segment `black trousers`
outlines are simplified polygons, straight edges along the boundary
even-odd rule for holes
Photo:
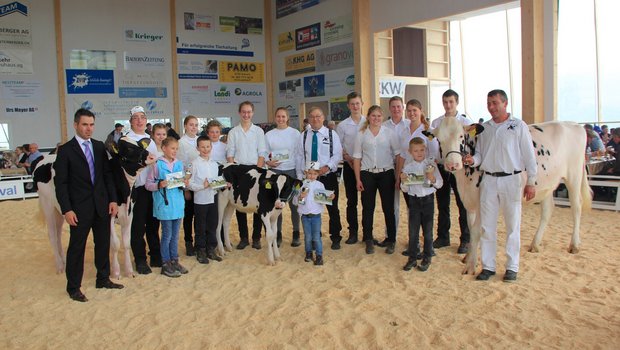
[[[329,231],[332,242],[340,242],[342,238],[340,233],[342,229],[340,221],[340,214],[338,206],[339,193],[338,174],[335,172],[333,172],[319,177],[319,181],[323,184],[326,190],[334,191],[335,197],[333,201],[333,205],[327,205],[327,209],[329,216]]]
[[[395,242],[396,235],[394,209],[394,188],[395,184],[394,169],[379,173],[375,173],[364,171],[360,171],[360,178],[364,188],[361,195],[362,201],[362,221],[363,241],[373,240],[373,227],[376,198],[377,189],[381,199],[382,208],[386,225],[387,237],[387,242]]]
[[[203,249],[207,248],[211,249],[216,247],[217,245],[216,231],[218,222],[218,206],[217,199],[214,203],[208,204],[194,204],[194,220],[195,242],[196,248]]]
[[[240,240],[248,241],[248,233],[247,218],[247,214],[242,212],[236,211],[236,216],[238,224]],[[259,241],[261,238],[261,231],[263,224],[262,220],[259,214],[255,213],[253,215],[253,226],[252,241]]]
[[[83,276],[84,266],[84,258],[87,241],[91,228],[93,232],[94,248],[94,260],[97,271],[96,277],[97,281],[102,282],[109,279],[110,269],[109,255],[110,241],[110,216],[98,217],[94,209],[89,212],[82,212],[76,209],[76,214],[78,218],[77,226],[70,226],[70,237],[67,250],[66,261],[67,292],[71,294],[80,289]]]
[[[357,237],[359,227],[358,222],[358,212],[357,208],[358,202],[358,192],[356,186],[356,180],[354,171],[348,163],[344,161],[343,168],[343,176],[345,192],[347,200],[346,209],[346,218],[348,226],[349,232],[349,237]]]
[[[437,239],[446,242],[450,243],[450,233],[449,233],[451,225],[450,218],[450,190],[453,190],[459,212],[459,223],[461,234],[460,239],[461,243],[468,243],[470,240],[470,234],[467,222],[467,212],[460,198],[457,187],[455,177],[450,173],[445,171],[443,167],[440,164],[439,168],[443,181],[443,185],[436,193],[438,212],[438,218]]]
[[[146,262],[146,245],[148,242],[150,260],[161,259],[160,248],[160,241],[158,231],[159,223],[155,224],[153,220],[153,200],[152,193],[147,190],[144,186],[140,186],[133,189],[135,196],[134,210],[131,227],[131,247],[136,263],[141,262]],[[146,243],[144,238],[146,234]]]
[[[193,241],[192,234],[194,214],[194,201],[193,203],[194,194],[192,191],[188,191],[190,198],[185,200],[184,215],[183,221],[184,237],[184,241],[187,243],[192,243]]]
[[[422,227],[424,247],[424,257],[431,258],[433,251],[433,232],[434,200],[434,196],[431,194],[423,197],[408,196],[409,210],[408,220],[409,230],[409,240],[408,251],[410,257],[416,257],[419,251],[419,241],[420,227]]]

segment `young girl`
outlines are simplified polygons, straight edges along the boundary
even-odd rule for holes
[[[422,261],[418,269],[425,272],[430,266],[433,253],[433,234],[434,196],[436,189],[441,188],[443,184],[443,180],[435,163],[432,159],[426,158],[426,148],[425,141],[419,137],[415,137],[410,141],[408,151],[413,160],[403,168],[400,175],[401,183],[401,189],[408,194],[409,210],[409,244],[408,253],[409,257],[407,262],[403,269],[408,271],[417,266],[417,257],[419,250],[419,234],[420,226],[422,227],[424,239],[424,251]],[[408,185],[403,183],[408,178],[409,174],[414,174],[418,178],[424,178],[424,181],[418,182]]]
[[[177,277],[189,271],[178,262],[178,238],[181,219],[183,218],[185,201],[183,194],[183,188],[179,187],[168,189],[167,186],[166,175],[174,173],[183,173],[183,164],[180,160],[176,159],[178,148],[178,141],[172,137],[168,137],[162,141],[162,151],[164,155],[155,162],[151,167],[145,186],[148,190],[153,192],[153,215],[160,220],[162,228],[162,234],[160,246],[162,261],[162,269],[161,273],[169,277]],[[186,187],[188,184],[188,180],[184,179]]]
[[[151,135],[152,140],[155,142],[157,149],[157,158],[159,158],[163,156],[162,145],[163,140],[167,137],[167,131],[165,125],[160,123],[156,123],[152,128]]]
[[[210,159],[220,164],[226,164],[226,144],[220,141],[222,126],[220,122],[214,119],[207,123],[206,129],[207,133],[207,136],[211,142],[212,147],[211,152]]]
[[[212,143],[207,137],[199,136],[197,142],[197,147],[200,155],[192,161],[192,167],[193,171],[189,185],[189,189],[194,192],[194,224],[196,252],[196,256],[199,263],[206,264],[211,260],[221,261],[223,259],[214,252],[217,244],[216,237],[216,230],[218,222],[218,208],[215,199],[216,191],[211,188],[209,182],[218,176],[218,164],[209,158],[212,151]]]
[[[198,156],[197,145],[197,135],[199,128],[199,122],[197,117],[189,114],[184,120],[184,134],[179,140],[178,158],[182,161],[185,168],[188,173],[193,172],[189,165]],[[183,220],[184,238],[187,256],[194,256],[195,252],[192,234],[194,213],[193,212],[193,193],[187,189],[184,194],[185,196],[185,210]]]
[[[305,262],[313,261],[313,254],[312,249],[314,245],[316,252],[316,257],[314,260],[314,265],[323,265],[321,231],[321,215],[323,211],[323,205],[315,202],[314,197],[314,193],[318,190],[324,190],[325,188],[323,184],[317,180],[319,173],[320,166],[318,162],[312,162],[307,167],[305,173],[305,181],[298,199],[298,211],[301,216],[301,220],[304,232],[304,239],[306,255]],[[333,193],[329,198],[332,200],[336,197]]]

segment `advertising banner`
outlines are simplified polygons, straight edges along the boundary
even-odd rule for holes
[[[164,30],[154,30],[141,28],[131,27],[126,27],[124,31],[124,40],[131,42],[138,42],[158,44],[159,45],[167,41]]]
[[[245,62],[223,61],[219,61],[219,74],[221,82],[231,82],[254,83],[260,83],[264,82],[264,64],[256,62]]]
[[[177,62],[178,64],[179,79],[218,79],[218,61],[216,60],[207,59],[202,55],[186,55],[179,58]]]
[[[107,70],[112,70],[116,69],[116,51],[92,50],[71,50],[70,55],[70,68],[73,69]]]
[[[354,65],[354,56],[353,43],[349,43],[316,50],[316,71],[319,72],[327,71],[345,68],[352,68]]]
[[[11,74],[33,74],[32,55],[32,50],[28,49],[27,50],[17,49],[8,49],[6,50],[0,50],[0,73]]]
[[[96,117],[117,118],[128,118],[130,109],[134,106],[139,105],[144,107],[147,117],[151,119],[160,118],[172,115],[172,109],[167,99],[161,99],[157,100],[151,99],[138,99],[98,98],[92,98],[86,99],[75,97],[73,99],[73,110],[84,108],[89,110],[94,113]]]
[[[350,115],[350,111],[347,104],[347,96],[335,98],[330,99],[330,112],[331,120],[337,121],[341,121],[345,119]]]
[[[315,70],[315,52],[316,51],[312,50],[301,53],[292,55],[285,57],[285,76],[289,76],[312,72],[316,71]]]
[[[321,75],[316,75],[304,77],[304,97],[314,97],[325,96],[325,77],[322,73]]]
[[[297,29],[296,29],[295,33],[296,37],[296,50],[301,50],[303,49],[321,45],[321,28],[320,23],[316,23],[311,25]]]
[[[35,80],[30,81],[28,80],[20,80],[14,79],[12,80],[3,80],[0,82],[1,90],[1,96],[3,100],[22,99],[39,100],[43,98],[42,87],[41,81]]]
[[[295,47],[295,40],[293,36],[293,32],[291,31],[286,31],[288,32],[280,33],[278,36],[278,52],[282,52],[294,49]]]
[[[11,3],[0,3],[0,48],[11,50],[15,49],[22,50],[31,50],[31,24],[29,14],[29,1],[16,1]]]
[[[143,53],[129,52],[125,51],[123,55],[124,69],[127,70],[138,70],[142,71],[155,70],[163,70],[166,65],[166,61],[163,54],[155,53]]]
[[[329,73],[325,74],[325,88],[327,96],[345,96],[351,92],[353,92],[355,88],[355,84],[354,69],[344,70]]]
[[[114,94],[114,70],[91,70],[85,69],[83,70],[67,69],[66,72],[67,94]]]
[[[279,97],[286,100],[291,99],[298,99],[303,97],[303,90],[302,86],[301,79],[294,79],[292,80],[280,81],[278,85],[279,89]]]
[[[230,32],[238,34],[262,34],[262,30],[263,26],[262,22],[262,18],[258,18],[242,17],[238,16],[232,17],[220,16],[220,31],[225,32]]]
[[[393,79],[389,79],[381,78],[379,82],[379,86],[380,98],[390,98],[393,96],[399,96],[404,99],[405,95],[406,85],[406,80]]]
[[[319,0],[276,0],[276,18],[280,18],[297,12],[302,10],[319,4]]]
[[[347,39],[352,37],[352,18],[349,14],[349,16],[343,16],[328,20],[323,23],[323,43],[325,44],[343,39]]]

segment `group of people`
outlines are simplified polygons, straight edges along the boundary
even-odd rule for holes
[[[362,238],[366,254],[374,254],[375,246],[384,247],[387,254],[394,254],[400,215],[399,202],[402,191],[408,210],[409,246],[402,254],[409,256],[403,270],[428,270],[436,249],[450,246],[450,189],[454,192],[459,211],[461,232],[458,253],[467,253],[469,236],[465,209],[460,200],[453,175],[442,168],[439,144],[436,139],[426,136],[446,118],[456,118],[465,126],[471,124],[468,118],[457,111],[458,93],[448,89],[442,97],[445,113],[430,125],[418,100],[413,99],[404,104],[402,98],[396,96],[389,100],[390,118],[386,120],[381,106],[371,106],[366,115],[362,114],[363,101],[359,94],[353,92],[346,97],[351,115],[332,129],[325,126],[325,115],[319,107],[308,110],[308,126],[301,132],[289,126],[289,116],[286,108],[277,108],[274,120],[277,127],[266,133],[253,123],[254,105],[246,101],[238,106],[240,123],[229,131],[226,145],[220,141],[221,126],[215,119],[208,123],[206,135],[198,136],[199,118],[190,115],[183,120],[184,134],[178,138],[170,136],[165,124],[155,124],[147,135],[147,116],[141,106],[131,108],[129,122],[132,129],[125,135],[110,133],[110,139],[117,142],[123,136],[138,141],[150,137],[148,167],[137,176],[133,189],[134,211],[131,232],[131,246],[138,274],[152,273],[151,267],[160,267],[164,276],[177,277],[189,271],[179,263],[178,236],[183,225],[186,255],[193,256],[202,264],[223,259],[216,253],[217,193],[211,186],[218,173],[218,165],[226,163],[253,165],[304,180],[302,188],[290,203],[293,247],[301,245],[300,227],[304,230],[305,260],[321,266],[324,262],[321,235],[321,214],[326,206],[314,196],[317,191],[329,190],[328,227],[332,250],[341,249],[342,231],[339,207],[339,168],[341,161],[346,198],[347,245],[359,241],[358,212],[358,196],[361,191],[362,215]],[[109,226],[109,219],[118,209],[102,142],[91,140],[95,116],[89,111],[81,109],[75,113],[74,126],[77,135],[59,149],[56,164],[56,191],[65,220],[72,226],[67,258],[67,291],[73,300],[87,301],[80,290],[85,243],[89,230],[93,228],[98,288],[123,288],[109,280]],[[524,146],[530,136],[524,123],[506,113],[507,97],[500,89],[488,94],[488,109],[493,118],[483,124],[493,132],[482,133],[476,155],[464,156],[464,164],[479,167],[494,176],[486,177],[480,188],[490,204],[482,209],[483,230],[482,249],[483,270],[477,279],[485,280],[495,273],[496,227],[498,208],[502,208],[510,225],[507,250],[509,259],[504,280],[515,281],[518,270],[520,203],[519,187],[505,187],[521,181],[517,174],[534,159],[533,148]],[[241,250],[249,246],[260,250],[262,221],[254,214],[252,238],[250,243],[246,213],[236,212],[240,240],[236,248]],[[385,238],[380,241],[373,224],[377,191],[380,195],[385,223]],[[528,172],[528,183],[524,195],[533,199],[535,175],[533,170]],[[438,237],[433,241],[433,221],[435,196],[439,213]],[[507,119],[519,125],[518,133],[504,131]],[[282,215],[278,220],[277,242],[282,243]],[[171,186],[171,177],[177,174],[182,186]],[[423,248],[419,243],[420,227],[423,234]],[[75,153],[87,161],[77,162]]]

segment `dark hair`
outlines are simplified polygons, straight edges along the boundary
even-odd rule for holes
[[[459,96],[457,92],[451,89],[449,89],[445,91],[442,96],[442,99],[452,97],[450,96],[454,96],[457,103],[459,102]]]
[[[83,108],[81,108],[77,110],[74,115],[74,122],[77,123],[80,121],[81,116],[83,116],[95,118],[95,116],[90,110]]]
[[[166,146],[166,147],[173,142],[178,144],[178,140],[175,138],[171,136],[167,136],[162,142],[162,147]]]
[[[154,134],[156,130],[162,128],[160,129],[164,129],[167,127],[163,124],[161,123],[157,123],[152,126],[153,135]]]
[[[245,101],[240,103],[238,108],[238,112],[241,112],[241,108],[245,105],[247,105],[251,107],[252,111],[254,111],[254,104],[252,102],[248,101]]]
[[[394,96],[390,98],[388,104],[389,105],[392,103],[390,102],[396,101],[400,101],[402,105],[403,103],[404,105],[403,99],[399,96]]]
[[[172,124],[170,122],[166,122],[165,125],[167,127],[172,127]]]
[[[122,127],[123,127],[123,124],[119,123],[116,123],[115,126],[115,128]]]
[[[362,97],[359,93],[355,92],[352,92],[347,95],[347,103],[351,101],[350,100],[357,98],[360,98],[361,101]]]
[[[499,89],[494,89],[496,90],[492,90],[487,94],[487,98],[488,97],[500,96],[500,99],[504,102],[508,101],[508,99],[507,95],[503,90]]]
[[[211,142],[211,140],[206,136],[199,136],[197,139],[196,145],[198,146],[199,145],[201,141],[206,141]]]

